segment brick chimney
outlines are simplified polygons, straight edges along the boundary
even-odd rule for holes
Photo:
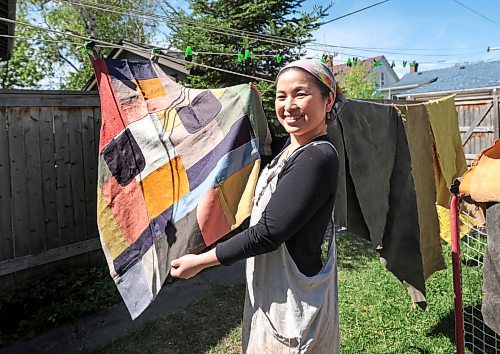
[[[410,73],[417,72],[418,72],[418,66],[419,64],[415,62],[414,62],[410,64]]]

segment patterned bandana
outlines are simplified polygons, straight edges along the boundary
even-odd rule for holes
[[[331,90],[335,95],[335,103],[342,105],[346,103],[347,101],[341,89],[335,79],[333,73],[329,67],[325,64],[318,60],[306,59],[294,61],[288,64],[280,70],[280,74],[284,70],[290,68],[296,67],[305,70],[319,80]]]

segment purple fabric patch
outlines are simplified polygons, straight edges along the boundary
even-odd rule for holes
[[[135,264],[142,259],[143,255],[150,249],[154,241],[166,233],[166,230],[171,219],[172,211],[172,207],[170,207],[151,221],[147,228],[143,232],[139,238],[116,258],[113,261],[116,272],[120,275],[124,274],[125,272]]]
[[[234,123],[231,127],[228,133],[220,143],[200,160],[186,171],[188,176],[190,188],[192,191],[205,180],[215,167],[218,161],[225,155],[231,151],[247,143],[255,137],[251,124],[247,116],[244,116]]]
[[[128,128],[122,133],[122,134],[112,140],[111,141],[102,152],[103,157],[107,164],[110,171],[118,183],[122,186],[128,185],[138,174],[144,170],[146,162],[141,150],[136,141],[133,135]]]
[[[156,78],[158,77],[153,67],[149,61],[131,61],[129,60],[128,62],[130,70],[135,80],[146,80]]]
[[[179,116],[184,127],[190,134],[194,134],[204,127],[219,113],[222,108],[221,102],[213,95],[211,91],[207,90],[201,93],[193,99],[191,104],[177,109]]]

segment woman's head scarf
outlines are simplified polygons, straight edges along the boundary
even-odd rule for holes
[[[298,68],[302,69],[306,71],[315,77],[331,91],[335,96],[335,108],[336,112],[340,112],[340,110],[347,101],[347,100],[338,84],[335,79],[333,73],[329,67],[325,64],[318,60],[306,59],[302,59],[295,61],[291,62],[281,69],[278,75],[283,71],[290,68]]]

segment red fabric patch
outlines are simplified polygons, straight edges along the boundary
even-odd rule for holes
[[[128,121],[125,114],[122,109],[121,104],[116,99],[118,96],[110,80],[110,79],[105,60],[101,58],[93,61],[94,70],[96,74],[96,78],[98,86],[101,103],[101,112],[102,120],[100,133],[99,152],[100,153],[112,139],[128,125]]]
[[[208,246],[212,244],[231,231],[231,228],[226,219],[217,192],[215,188],[210,188],[200,200],[197,209],[197,218],[204,242]]]

